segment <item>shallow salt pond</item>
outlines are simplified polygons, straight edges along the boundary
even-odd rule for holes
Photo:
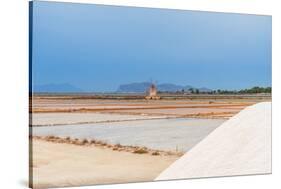
[[[105,123],[85,124],[71,125],[49,126],[33,127],[32,129],[33,136],[47,136],[52,135],[62,137],[67,137],[83,139],[95,139],[104,141],[111,144],[115,144],[139,146],[144,146],[153,149],[163,150],[180,151],[186,152],[190,149],[225,121],[224,119],[208,119],[175,118],[171,119],[145,120]]]
[[[88,113],[82,112],[84,113],[36,113],[32,114],[32,125],[37,126],[48,126],[61,125],[80,124],[93,123],[102,122],[123,121],[137,120],[152,119],[164,118],[167,116],[158,116],[136,115],[127,115],[111,114],[105,113],[107,114],[99,113]]]

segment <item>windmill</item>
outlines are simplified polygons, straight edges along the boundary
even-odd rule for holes
[[[152,99],[153,100],[157,100],[161,98],[158,96],[157,95],[157,87],[156,85],[157,81],[155,82],[152,81],[152,79],[150,79],[150,85],[147,91],[148,93],[148,94],[145,98],[148,100]]]

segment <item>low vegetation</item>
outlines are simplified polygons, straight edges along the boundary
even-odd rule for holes
[[[32,139],[36,139],[57,143],[63,143],[75,145],[84,146],[89,146],[93,145],[98,147],[105,148],[105,147],[111,149],[115,151],[120,151],[129,152],[137,154],[149,154],[155,156],[161,155],[165,155],[182,156],[183,152],[166,151],[156,150],[150,149],[145,147],[131,146],[127,146],[119,144],[109,144],[103,141],[97,140],[91,139],[93,140],[88,140],[86,139],[80,140],[77,138],[73,138],[67,137],[63,138],[55,136],[33,136]]]
[[[148,150],[145,148],[139,148],[135,150],[134,149],[133,153],[142,154],[148,153]]]
[[[262,87],[256,86],[248,89],[236,90],[221,90],[223,89],[211,90],[203,91],[195,88],[191,88],[187,90],[182,89],[181,91],[177,91],[173,93],[178,94],[258,94],[260,93],[271,94],[272,90],[272,88],[270,87]],[[169,93],[171,94],[173,92],[163,92],[159,91],[159,94],[164,93]]]
[[[161,154],[157,151],[150,153],[155,156],[159,155]]]

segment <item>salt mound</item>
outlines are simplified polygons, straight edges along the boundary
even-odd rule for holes
[[[271,173],[271,102],[262,102],[246,108],[236,115],[221,125],[178,160],[160,174],[155,180],[181,179],[188,178],[223,176],[239,175],[258,174]]]

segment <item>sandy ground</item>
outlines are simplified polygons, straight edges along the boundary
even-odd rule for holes
[[[231,99],[225,100],[208,99],[210,100],[203,99],[191,100],[187,99],[181,100],[167,100],[167,99],[152,101],[143,100],[139,99],[135,100],[101,99],[69,99],[66,97],[55,97],[50,98],[34,97],[31,105],[33,113],[80,113],[90,112],[95,113],[99,112],[102,113],[110,113],[130,115],[139,115],[162,116],[173,116],[190,117],[213,118],[228,118],[234,115],[246,107],[255,103],[259,100],[258,98],[254,99],[240,99]]]
[[[150,181],[154,180],[157,176],[162,171],[179,157],[174,156],[154,156],[146,154],[135,154],[127,152],[121,152],[99,147],[93,147],[79,146],[68,144],[62,144],[47,142],[39,140],[33,140],[33,183],[35,188],[57,187],[99,184],[120,183],[133,182]]]

